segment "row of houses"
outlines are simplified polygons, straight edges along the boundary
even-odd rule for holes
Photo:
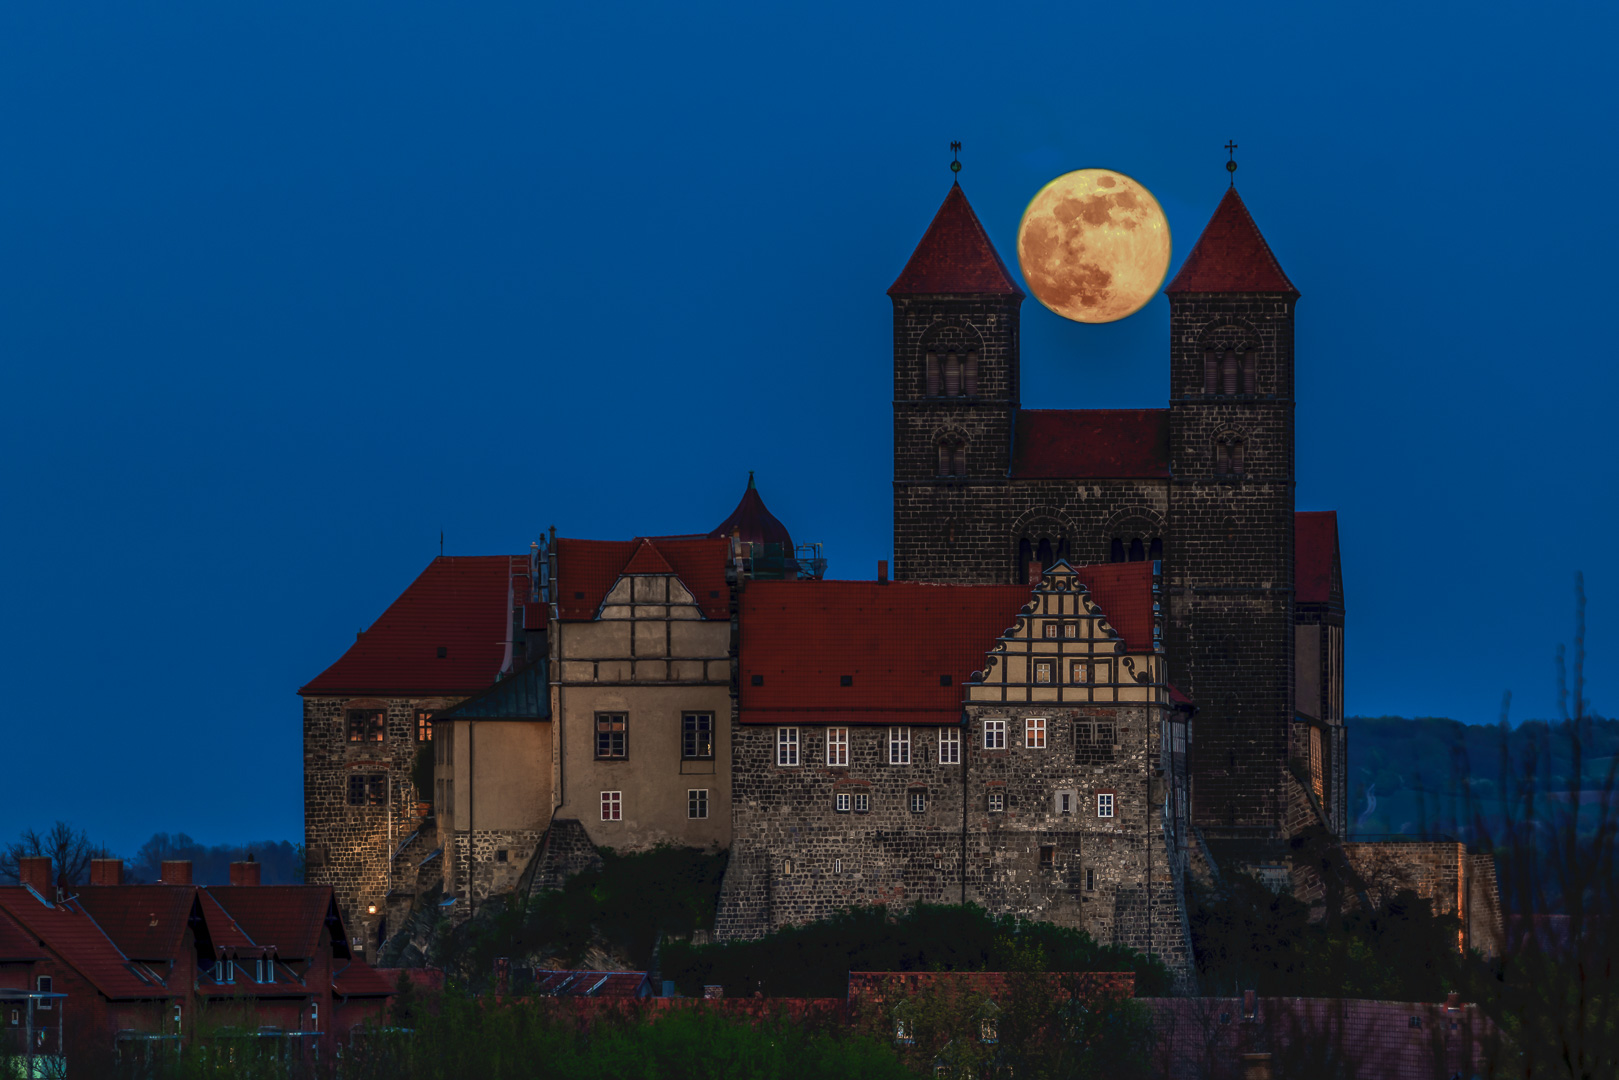
[[[233,863],[230,886],[200,887],[192,882],[190,861],[163,862],[161,882],[125,885],[121,859],[93,860],[91,884],[66,892],[52,886],[50,858],[20,859],[20,885],[0,888],[0,1021],[13,1053],[56,1056],[66,1047],[94,1047],[142,1056],[201,1037],[269,1041],[281,1055],[331,1056],[356,1027],[380,1018],[393,985],[349,951],[343,916],[329,887],[317,885],[260,885],[257,862]]]

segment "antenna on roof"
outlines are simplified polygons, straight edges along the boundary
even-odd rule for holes
[[[1234,160],[1234,151],[1239,146],[1233,141],[1229,140],[1225,147],[1228,151],[1228,161],[1226,168],[1230,177],[1230,183],[1234,188],[1234,174],[1238,167]]]
[[[952,172],[958,175],[961,170],[961,164],[959,160],[959,155],[962,145],[961,141],[952,141],[950,145],[954,158],[950,166]]]

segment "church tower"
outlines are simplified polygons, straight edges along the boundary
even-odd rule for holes
[[[1023,297],[958,184],[954,184],[905,267],[888,292],[893,304],[894,416],[895,579],[946,582],[1006,581],[1005,541],[978,510],[992,490],[1006,488],[1011,461],[1012,428],[1019,403],[1019,313]]]
[[[1165,563],[1168,615],[1165,635],[1173,681],[1200,707],[1191,757],[1193,817],[1212,841],[1276,841],[1289,835],[1289,808],[1295,784],[1289,760],[1294,716],[1294,318],[1298,296],[1232,185],[1170,286],[1171,330],[1169,543]]]

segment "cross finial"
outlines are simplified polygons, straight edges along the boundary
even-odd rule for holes
[[[952,172],[959,174],[961,168],[961,164],[959,160],[959,155],[962,145],[960,141],[952,141],[950,145],[954,158],[950,166]]]
[[[1239,146],[1233,141],[1229,140],[1225,147],[1228,151],[1228,162],[1226,167],[1230,175],[1231,185],[1234,186],[1234,174],[1237,168],[1237,164],[1234,160],[1234,152]]]

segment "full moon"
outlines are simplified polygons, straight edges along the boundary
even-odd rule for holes
[[[1158,202],[1147,189],[1126,174],[1104,169],[1084,169],[1064,174],[1045,185],[1031,200],[1020,222],[1017,245],[1019,262],[1026,283],[1043,304],[1066,319],[1087,323],[1105,323],[1125,318],[1143,307],[1159,289],[1170,263],[1171,239],[1167,220]]]

